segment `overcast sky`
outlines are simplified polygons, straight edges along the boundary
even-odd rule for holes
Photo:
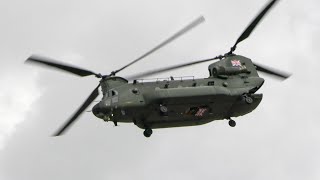
[[[267,2],[267,0],[171,0],[151,1],[147,0],[129,1],[119,0],[115,1],[95,0],[87,1],[65,0],[30,0],[26,1],[12,0],[1,0],[0,5],[0,149],[0,180],[37,180],[134,179],[201,179],[205,180],[220,179],[299,180],[303,179],[314,180],[320,179],[320,122],[318,116],[320,104],[319,92],[320,66],[320,14],[319,10],[320,2],[315,0],[282,0],[277,5],[259,25],[248,40],[238,45],[236,53],[247,56],[256,62],[287,71],[294,75],[285,81],[280,81],[261,73],[266,82],[259,92],[265,95],[258,109],[248,115],[236,118],[237,124],[235,128],[228,127],[228,121],[216,121],[205,125],[193,127],[164,129],[155,129],[151,138],[144,138],[142,130],[132,124],[121,124],[117,128],[111,123],[105,123],[89,112],[84,113],[73,127],[63,137],[49,137],[78,107],[99,82],[93,77],[81,78],[62,72],[23,64],[24,60],[32,54],[40,54],[105,74],[126,64],[144,53],[200,15],[206,17],[206,22],[164,48],[117,75],[124,76],[158,67],[211,57],[227,52],[250,21]],[[194,76],[198,78],[208,77],[207,66],[211,63],[207,63],[158,75],[156,77],[183,76]]]

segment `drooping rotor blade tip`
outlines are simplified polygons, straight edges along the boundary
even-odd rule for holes
[[[24,62],[27,63],[35,63],[40,65],[44,65],[61,70],[83,77],[84,76],[94,75],[98,76],[99,75],[91,71],[77,67],[73,66],[74,65],[69,65],[65,63],[59,62],[55,60],[45,57],[37,55],[32,55]]]
[[[205,21],[205,20],[204,16],[200,15],[197,19],[196,21],[200,21],[198,22],[201,23]]]
[[[151,54],[159,49],[163,47],[171,42],[189,31],[201,23],[205,21],[204,17],[202,16],[199,17],[190,23],[179,31],[174,34],[170,37],[155,47],[144,54],[128,64],[119,69],[115,71],[114,71],[113,75],[114,75],[119,72],[133,64],[137,62]]]

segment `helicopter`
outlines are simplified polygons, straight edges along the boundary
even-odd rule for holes
[[[36,55],[32,55],[25,61],[28,63],[34,63],[55,68],[83,77],[92,75],[100,79],[99,84],[74,114],[54,134],[54,136],[60,136],[67,130],[90,105],[98,96],[100,87],[103,96],[101,100],[93,106],[92,113],[97,117],[107,122],[112,121],[116,127],[120,123],[132,123],[142,129],[145,137],[149,137],[154,133],[152,129],[202,125],[217,120],[228,120],[228,124],[232,127],[236,127],[236,122],[232,118],[245,115],[253,111],[261,102],[263,95],[256,93],[264,83],[264,79],[258,75],[258,71],[272,75],[282,79],[287,79],[290,74],[276,70],[272,68],[252,62],[252,60],[244,56],[234,54],[237,45],[248,37],[268,11],[271,9],[278,0],[271,0],[253,20],[238,38],[236,42],[227,53],[212,58],[194,61],[139,73],[126,78],[116,75],[121,71],[143,59],[164,46],[186,33],[204,21],[204,17],[201,16],[161,43],[157,46],[133,61],[117,70],[113,71],[109,74],[105,75],[64,63],[48,58]],[[151,81],[145,81],[140,78],[148,76],[202,63],[210,61],[216,61],[208,66],[209,73],[209,77],[199,79],[184,77],[177,78],[173,77]]]

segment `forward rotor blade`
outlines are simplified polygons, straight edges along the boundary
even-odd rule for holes
[[[67,72],[72,73],[79,76],[83,76],[94,75],[99,76],[99,75],[91,71],[80,68],[70,65],[65,64],[52,59],[46,58],[47,57],[42,57],[34,55],[32,55],[24,62],[29,63],[37,63],[42,65],[46,65],[50,67],[56,68]]]
[[[218,57],[207,59],[202,60],[198,61],[195,61],[183,64],[171,66],[158,69],[145,72],[134,75],[126,79],[131,80],[137,79],[139,78],[148,76],[152,75],[169,71],[185,67],[189,66],[206,62],[214,60],[221,58],[220,56],[216,56]]]
[[[131,65],[146,57],[154,52],[159,49],[168,44],[179,37],[192,29],[201,23],[205,21],[204,17],[202,16],[201,16],[196,19],[197,20],[192,21],[189,25],[185,26],[184,28],[177,32],[172,36],[161,43],[160,44],[149,51],[136,59],[130,63],[119,69],[113,72],[113,74],[115,74],[121,71]]]
[[[256,64],[258,63],[252,63],[256,66],[256,70],[259,71],[272,75],[278,77],[282,79],[286,79],[290,77],[292,75],[290,74],[276,70],[272,68],[261,65]]]
[[[54,135],[55,136],[59,136],[63,134],[75,121],[79,116],[94,100],[99,94],[98,89],[100,85],[100,83],[93,91],[86,100],[74,114],[66,123],[62,126],[61,127]]]
[[[232,48],[231,52],[235,50],[238,43],[239,43],[247,38],[255,28],[257,25],[265,15],[270,9],[278,0],[272,0],[255,18],[249,25],[241,35],[238,39],[235,44]]]

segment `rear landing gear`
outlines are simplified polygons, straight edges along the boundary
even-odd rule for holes
[[[230,118],[228,123],[230,127],[235,127],[236,126],[236,122],[233,120],[231,119]]]
[[[145,129],[145,131],[143,133],[145,137],[150,137],[151,136],[153,132],[151,128],[149,128]]]

